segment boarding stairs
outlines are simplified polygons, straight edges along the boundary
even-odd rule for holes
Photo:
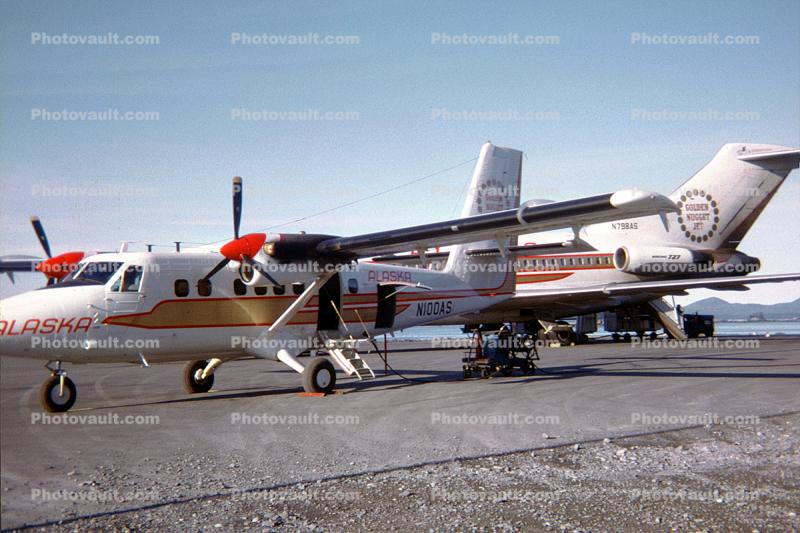
[[[675,311],[674,306],[669,303],[665,298],[658,298],[647,303],[651,311],[661,323],[670,338],[680,340],[687,340],[687,335],[683,330],[680,323],[680,318]]]
[[[361,380],[375,378],[375,373],[361,357],[357,348],[358,339],[332,339],[324,337],[322,338],[324,349],[332,358],[337,365],[350,377],[354,376]]]

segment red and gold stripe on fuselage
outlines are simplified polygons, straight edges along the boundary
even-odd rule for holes
[[[161,301],[147,312],[107,317],[104,324],[149,329],[236,327],[270,327],[296,299],[295,295],[269,296],[216,298],[170,299]],[[497,295],[509,283],[505,280],[500,287],[486,289],[404,293],[398,292],[395,316],[400,315],[414,303],[447,299],[456,299]],[[340,310],[345,323],[374,322],[377,314],[377,294],[373,293],[343,294],[343,304]],[[309,325],[317,323],[319,299],[315,296],[290,320],[289,325]],[[501,294],[512,293],[508,291]]]

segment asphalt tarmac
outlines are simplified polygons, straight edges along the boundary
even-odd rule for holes
[[[658,345],[646,347],[607,343],[541,350],[540,373],[462,381],[461,350],[431,351],[418,344],[398,343],[394,347],[418,347],[421,351],[390,354],[389,363],[409,380],[393,374],[382,376],[383,364],[376,355],[364,356],[379,376],[363,383],[339,374],[338,394],[320,398],[301,396],[300,376],[278,363],[250,359],[228,363],[217,370],[214,390],[202,395],[186,395],[181,388],[182,364],[153,365],[149,368],[125,365],[72,365],[67,369],[78,388],[78,402],[66,417],[47,417],[38,405],[38,389],[47,374],[38,362],[0,357],[0,441],[2,476],[2,528],[79,523],[90,518],[124,520],[126,512],[174,507],[184,514],[187,503],[249,491],[290,487],[305,482],[483,457],[695,427],[734,425],[755,426],[770,417],[800,412],[800,338],[761,338],[753,345],[738,343],[701,346]]]

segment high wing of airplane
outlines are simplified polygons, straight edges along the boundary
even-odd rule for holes
[[[60,283],[0,301],[0,354],[50,361],[51,376],[42,386],[40,399],[45,410],[66,411],[74,404],[77,390],[61,363],[189,361],[184,371],[184,386],[188,392],[207,392],[213,384],[214,371],[226,361],[247,356],[277,360],[301,374],[308,392],[331,392],[337,379],[333,362],[348,375],[361,379],[374,375],[355,349],[359,339],[479,311],[513,297],[516,273],[508,251],[520,233],[562,227],[579,232],[582,225],[624,218],[652,215],[662,217],[679,210],[674,201],[658,194],[633,190],[545,205],[520,205],[522,152],[486,143],[481,149],[461,218],[348,237],[306,234],[240,234],[243,198],[241,177],[233,180],[233,239],[221,246],[208,246],[176,252],[106,253],[83,258],[74,272]],[[356,261],[363,257],[392,250],[445,245],[452,245],[447,265],[440,271]],[[305,366],[296,356],[311,349],[322,349],[331,357],[313,357]],[[498,248],[499,254],[474,253],[489,247]]]

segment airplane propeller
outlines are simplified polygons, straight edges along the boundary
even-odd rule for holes
[[[32,216],[30,220],[39,241],[47,257],[44,261],[39,262],[36,266],[36,270],[48,277],[48,285],[52,285],[61,280],[69,274],[77,263],[86,255],[82,252],[67,252],[56,256],[52,256],[50,245],[42,224],[38,217]]]
[[[231,261],[239,262],[259,272],[274,285],[280,285],[269,274],[258,261],[252,259],[258,253],[268,237],[263,233],[254,233],[240,236],[240,229],[243,199],[242,177],[234,177],[232,194],[234,239],[221,247],[220,252],[224,257],[203,279],[208,280],[226,266]]]
[[[30,220],[38,239],[43,248],[48,259],[52,257],[50,245],[40,219],[35,216],[31,216]]]

